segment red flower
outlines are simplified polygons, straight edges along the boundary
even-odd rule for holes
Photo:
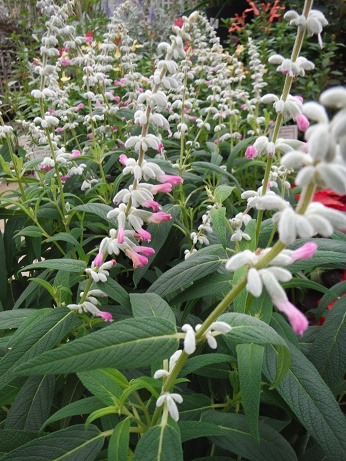
[[[326,189],[315,192],[312,201],[319,202],[328,207],[341,211],[346,212],[346,195],[340,195],[336,193],[330,189]]]
[[[174,25],[181,28],[183,27],[184,23],[183,19],[180,17],[178,18],[174,21]]]
[[[93,37],[92,32],[87,32],[85,36],[86,36],[86,41],[90,43],[92,43],[93,39]]]

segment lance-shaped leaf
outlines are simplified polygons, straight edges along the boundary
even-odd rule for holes
[[[23,271],[27,271],[41,269],[46,269],[59,270],[62,268],[67,271],[72,272],[83,272],[87,266],[86,262],[72,259],[62,258],[64,259],[52,259],[31,264],[20,270]]]
[[[261,386],[262,362],[263,364],[264,347],[256,344],[239,344],[236,348],[237,353],[240,387],[242,398],[242,403],[250,430],[255,439],[259,442],[258,422]]]
[[[180,433],[179,429],[174,422],[169,422],[162,419],[161,424],[150,428],[140,439],[134,454],[133,461],[183,461],[183,456]]]
[[[331,388],[341,382],[345,373],[346,367],[346,297],[343,297],[337,301],[328,315],[326,320],[319,330],[310,352],[309,357],[325,381]]]
[[[32,358],[53,347],[60,341],[74,328],[82,321],[72,312],[68,308],[62,307],[54,309],[44,309],[38,310],[25,320],[13,336],[8,345],[9,350],[0,362],[0,389],[13,380],[16,374],[18,366]]]
[[[223,248],[219,245],[215,245],[205,249],[205,251],[200,250],[195,254],[191,255],[188,259],[169,270],[159,277],[148,290],[148,292],[154,292],[163,297],[168,295],[182,288],[187,288],[194,282],[216,271],[221,266],[220,257],[220,249]]]
[[[225,206],[220,208],[211,209],[210,214],[212,221],[213,226],[218,236],[223,247],[224,248],[226,248],[227,244],[226,237],[226,210]]]
[[[15,328],[18,328],[22,323],[26,319],[33,313],[38,311],[35,309],[18,309],[13,310],[0,312],[0,330]]]
[[[19,392],[14,401],[7,416],[5,423],[5,429],[11,429],[24,430],[32,432],[39,432],[42,425],[45,422],[49,415],[54,393],[55,377],[51,375],[40,377],[35,376],[31,377],[30,376]]]
[[[258,319],[248,315],[239,313],[227,313],[220,316],[218,320],[223,321],[232,326],[232,330],[227,334],[223,335],[222,338],[230,349],[233,350],[237,344],[250,344],[252,343],[261,345],[268,344],[274,345],[278,352],[278,361],[275,381],[274,381],[272,386],[275,387],[283,378],[289,368],[290,362],[290,357],[289,350],[285,341],[272,327]]]
[[[71,403],[62,408],[53,414],[50,418],[46,420],[44,424],[41,428],[41,431],[48,425],[57,421],[77,415],[89,414],[103,407],[103,403],[99,399],[95,397],[88,397]]]
[[[118,424],[115,428],[109,442],[108,451],[108,459],[114,461],[127,461],[128,459],[129,442],[130,434],[130,420],[126,419]]]
[[[22,365],[20,372],[27,375],[38,374],[50,374],[86,371],[104,367],[125,368],[142,367],[169,357],[177,350],[179,342],[176,336],[176,330],[172,323],[164,319],[152,318],[128,319],[117,322],[87,336],[68,343],[61,347],[43,354],[39,357]]]
[[[38,434],[30,432],[17,430],[5,429],[0,429],[0,456],[1,456],[25,444],[38,437]]]
[[[176,324],[176,319],[174,314],[171,308],[168,303],[155,293],[134,293],[130,295],[130,299],[133,313],[134,317],[157,317],[164,318],[170,321],[174,324]]]
[[[201,427],[202,435],[210,437],[211,441],[222,448],[241,456],[251,461],[296,461],[297,459],[294,451],[286,439],[271,427],[263,423],[259,423],[259,444],[253,437],[250,430],[245,416],[240,414],[219,412],[210,410],[203,413],[201,421],[202,425],[208,423],[209,427]],[[181,430],[184,441],[188,433],[189,439],[200,437],[199,433],[198,422],[182,421],[179,425]]]
[[[25,460],[46,461],[93,461],[96,457],[101,449],[104,441],[104,437],[95,426],[91,426],[86,430],[84,425],[76,425],[53,433],[32,441],[8,453],[1,458],[1,461],[21,461]]]
[[[113,405],[117,402],[120,397],[122,393],[122,388],[118,384],[112,377],[111,375],[107,373],[107,369],[97,369],[99,370],[94,370],[83,372],[78,373],[78,376],[87,389],[106,405]]]
[[[277,391],[283,399],[289,406],[300,422],[325,451],[326,455],[330,457],[335,461],[345,461],[346,441],[345,437],[346,429],[346,420],[330,390],[312,363],[294,346],[290,346],[291,358],[291,364],[288,372],[282,381],[276,388]],[[263,370],[265,374],[270,381],[274,380],[277,358],[274,348],[268,350],[264,362]]]

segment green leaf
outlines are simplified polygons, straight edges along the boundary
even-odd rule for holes
[[[127,461],[128,459],[129,442],[130,434],[130,419],[125,420],[120,422],[115,428],[111,437],[109,441],[108,450],[108,459],[114,461]]]
[[[333,459],[324,454],[321,448],[318,444],[315,444],[309,449],[300,457],[299,456],[299,461],[334,461]]]
[[[38,434],[33,433],[24,431],[11,430],[1,429],[0,432],[0,456],[1,456],[21,446],[38,437]]]
[[[90,426],[87,431],[83,425],[76,425],[71,427],[55,432],[30,442],[12,451],[1,458],[1,461],[21,461],[25,460],[46,461],[93,461],[97,456],[103,445],[104,437],[95,426]]]
[[[274,312],[271,317],[270,324],[286,342],[288,341],[292,343],[295,347],[300,348],[300,346],[297,335],[295,333],[292,328],[280,313]]]
[[[179,376],[183,377],[200,369],[206,366],[219,363],[229,363],[234,359],[229,355],[217,353],[213,353],[211,354],[205,354],[198,356],[191,357],[185,364]]]
[[[202,422],[206,422],[223,432],[219,435],[215,435],[211,434],[209,437],[213,443],[224,449],[232,452],[251,461],[297,461],[295,453],[287,440],[276,431],[269,426],[263,423],[259,423],[259,444],[253,437],[249,429],[245,415],[230,413],[223,413],[210,410],[202,414]],[[196,433],[199,428],[196,427]]]
[[[55,350],[47,352],[21,366],[20,372],[27,375],[36,374],[65,373],[87,371],[99,368],[108,367],[123,368],[142,367],[169,357],[175,352],[178,347],[179,342],[176,336],[176,331],[171,322],[163,319],[151,318],[130,319],[122,320],[89,335],[66,344]]]
[[[315,367],[312,364],[301,352],[293,346],[289,346],[291,355],[291,363],[290,368],[283,380],[276,388],[276,390],[291,409],[301,423],[311,435],[320,445],[328,456],[329,456],[335,461],[345,461],[346,441],[345,437],[346,429],[346,420],[329,388],[322,379]],[[277,358],[275,351],[271,348],[265,356],[263,371],[267,378],[272,381],[275,373]]]
[[[191,255],[188,259],[169,270],[160,276],[147,291],[149,293],[154,292],[163,297],[175,292],[181,288],[187,288],[195,281],[215,272],[221,265],[221,263],[218,255],[204,254],[199,251],[195,254]]]
[[[179,430],[172,423],[161,421],[161,425],[152,427],[141,437],[136,448],[133,459],[132,461],[183,461],[183,455],[180,434]]]
[[[112,219],[108,219],[107,216],[108,212],[112,211],[113,209],[114,208],[107,205],[99,203],[96,204],[92,203],[87,203],[89,204],[79,205],[73,208],[72,212],[79,211],[90,213],[100,217],[105,220],[110,222],[114,222],[113,221]]]
[[[35,283],[37,283],[47,290],[51,297],[54,297],[55,291],[53,287],[50,283],[45,280],[38,278],[30,278],[29,280]]]
[[[344,296],[335,303],[333,307],[329,312],[325,321],[318,331],[318,335],[314,341],[312,348],[308,356],[319,372],[322,377],[328,385],[332,388],[338,384],[343,378],[345,373],[346,367],[346,297]]]
[[[176,319],[174,314],[168,303],[155,293],[130,293],[130,299],[132,308],[133,316],[138,318],[141,317],[157,317],[164,318],[168,320],[175,325],[176,323]]]
[[[218,321],[222,321],[228,323],[232,328],[230,333],[222,335],[222,337],[226,343],[231,345],[236,344],[246,344],[250,343],[261,344],[269,344],[286,346],[285,342],[275,330],[267,324],[258,319],[248,315],[239,313],[225,313],[218,318]]]
[[[198,172],[202,172],[206,171],[208,174],[209,170],[210,170],[215,172],[223,176],[225,176],[232,180],[236,185],[240,187],[237,180],[234,175],[233,175],[229,173],[220,167],[208,162],[198,161],[197,162],[193,162],[190,166],[192,170],[194,170]]]
[[[255,251],[256,249],[256,232],[257,222],[255,219],[251,219],[244,229],[244,232],[249,235],[251,239],[249,240],[242,239],[240,242],[240,247],[242,251],[248,249],[251,251]]]
[[[42,231],[39,227],[35,226],[28,226],[23,229],[20,232],[16,233],[15,237],[27,236],[30,237],[41,237],[43,236],[43,232]]]
[[[181,293],[175,296],[170,302],[171,305],[175,305],[192,299],[201,298],[211,295],[222,297],[230,291],[232,284],[232,279],[229,273],[225,274],[215,273],[208,276],[194,283],[191,287],[187,288]]]
[[[311,258],[304,260],[299,260],[288,266],[289,270],[294,273],[302,270],[313,269],[317,267],[325,269],[333,269],[335,268],[346,269],[346,242],[337,240],[317,238],[313,241],[319,246],[317,250]],[[294,244],[290,245],[289,249],[296,249],[311,240],[299,239]]]
[[[88,397],[81,400],[70,403],[72,404],[67,405],[56,412],[49,418],[45,422],[42,426],[40,432],[47,426],[53,423],[62,419],[68,418],[73,416],[87,414],[91,413],[101,408],[103,404],[100,400],[95,397]]]
[[[122,388],[118,384],[107,372],[107,370],[99,369],[97,370],[87,371],[78,373],[78,377],[87,389],[95,396],[106,405],[115,405],[122,393]]]
[[[38,287],[36,283],[31,282],[20,295],[13,307],[14,310],[19,308],[23,303],[29,299],[34,296],[34,294],[38,289]],[[48,276],[49,272],[47,269],[40,274],[35,279],[39,278],[44,280]]]
[[[184,442],[198,438],[214,436],[218,435],[222,436],[224,434],[224,430],[213,423],[201,421],[179,421],[178,424],[181,432],[182,442]]]
[[[104,292],[107,295],[122,306],[130,310],[130,304],[129,295],[125,289],[118,283],[114,280],[109,277],[106,282],[100,282],[96,284],[97,288]]]
[[[207,410],[212,408],[212,403],[211,398],[203,394],[199,394],[195,393],[190,395],[184,395],[184,400],[179,406],[179,421],[195,420],[199,420],[202,413]]]
[[[233,149],[228,157],[227,162],[227,171],[231,172],[232,170],[234,161],[237,156],[241,151],[245,151],[249,144],[251,144],[255,139],[255,137],[249,137],[239,142]]]
[[[284,340],[272,327],[258,319],[244,314],[236,313],[227,313],[220,316],[218,320],[223,321],[232,326],[231,332],[222,336],[222,338],[230,349],[234,350],[235,345],[240,344],[248,344],[252,343],[257,344],[273,344],[277,350],[279,358],[277,368],[277,372],[273,386],[274,388],[281,380],[289,368],[290,362],[290,354],[286,343]]]
[[[241,393],[242,397],[242,403],[251,434],[259,442],[258,422],[261,386],[261,376],[264,351],[264,347],[254,344],[238,344],[236,348],[238,363],[238,367]]]
[[[58,270],[63,269],[70,272],[75,272],[79,273],[84,271],[87,265],[86,262],[72,259],[63,258],[61,259],[52,259],[38,262],[25,267],[20,271],[26,271],[40,269],[49,269]]]
[[[0,312],[0,330],[10,329],[13,328],[17,328],[21,325],[23,321],[29,317],[33,313],[38,311],[34,309],[21,309],[17,310],[6,311]]]
[[[216,187],[213,194],[215,198],[216,201],[221,203],[225,201],[232,193],[234,190],[239,193],[237,188],[227,185],[223,184],[221,185]]]
[[[74,236],[69,233],[64,232],[60,232],[47,239],[46,238],[46,242],[59,241],[63,241],[69,243],[75,248],[79,255],[81,259],[85,258],[85,253],[80,243]]]
[[[327,309],[329,305],[339,297],[343,295],[346,291],[346,281],[342,281],[342,282],[335,284],[330,290],[331,293],[326,294],[322,297],[316,310],[316,314],[317,320],[319,320],[320,316],[328,313]]]
[[[245,313],[247,304],[248,294],[249,294],[245,286],[244,288],[234,300],[233,303],[234,308],[235,312],[244,313]],[[246,265],[234,271],[233,278],[232,282],[233,286],[237,284],[238,281],[242,279],[245,275],[247,271]]]
[[[67,308],[61,307],[54,309],[41,309],[31,314],[22,324],[12,337],[8,346],[10,349],[0,362],[0,389],[13,380],[16,375],[19,365],[53,347],[60,341],[74,328],[82,322],[76,315]]]
[[[24,430],[32,432],[39,432],[42,425],[49,415],[53,399],[53,395],[55,382],[55,377],[51,375],[50,376],[36,377],[29,377],[17,395],[10,409],[5,422],[5,429],[11,429]]]
[[[6,262],[6,255],[4,241],[2,232],[0,230],[0,288],[0,311],[2,305],[4,309],[6,309],[8,300],[7,301],[8,288],[9,284],[8,283],[8,276]],[[1,316],[0,318],[0,329],[1,327]]]
[[[210,214],[212,221],[213,226],[218,236],[223,247],[224,248],[226,249],[227,244],[226,235],[226,210],[225,206],[220,208],[215,208],[210,211]]]
[[[253,316],[261,320],[266,323],[270,322],[272,316],[272,312],[273,304],[270,296],[266,290],[263,290],[261,295],[258,298],[252,297],[250,309],[249,313]]]

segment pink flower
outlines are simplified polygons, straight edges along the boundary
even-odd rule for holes
[[[298,95],[293,96],[300,101],[302,104],[303,102],[304,101],[302,96]]]
[[[100,311],[95,315],[98,317],[100,317],[104,319],[104,321],[112,321],[112,314],[109,313],[104,311]]]
[[[248,146],[245,153],[245,157],[249,159],[251,159],[255,158],[258,154],[258,152],[255,146]]]
[[[61,127],[57,127],[55,130],[55,132],[62,132],[63,130],[63,128]]]
[[[246,110],[247,109],[247,105],[246,104],[242,104],[241,107],[242,110]]]
[[[140,238],[149,242],[150,242],[151,238],[151,234],[142,228],[138,228],[137,230],[136,228],[137,233],[139,234]]]
[[[169,214],[162,212],[156,212],[158,213],[154,213],[148,218],[148,222],[156,224],[162,223],[160,222],[170,220],[172,219],[172,216]]]
[[[99,100],[97,100],[96,103],[97,106],[101,106],[101,101]]]
[[[295,116],[295,120],[297,124],[299,130],[304,131],[308,128],[310,124],[309,121],[305,115],[301,113],[300,113]]]
[[[161,152],[163,148],[163,144],[161,143],[160,143],[157,150],[159,153]]]
[[[156,212],[161,208],[158,202],[151,200],[146,200],[143,202],[143,206],[147,208],[152,208],[154,212]]]
[[[73,62],[69,59],[62,59],[61,61],[61,65],[64,67],[69,65]]]
[[[135,252],[143,254],[145,256],[150,256],[154,254],[155,254],[155,250],[153,248],[144,246],[135,246],[132,248],[136,251]]]
[[[64,182],[65,181],[71,176],[67,174],[62,176],[61,175],[60,180]]]
[[[131,259],[133,263],[133,268],[142,267],[147,264],[148,264],[148,259],[144,256],[139,255],[137,252],[133,251],[128,248],[127,248],[124,250],[127,256]]]
[[[81,154],[79,150],[72,150],[71,158],[77,158],[81,156]]]
[[[101,266],[103,263],[103,259],[104,255],[103,252],[99,252],[95,258],[93,262],[94,264],[94,266]]]
[[[86,35],[86,42],[91,43],[92,43],[93,39],[92,33],[91,32],[87,32]]]
[[[168,182],[175,186],[183,182],[182,178],[179,176],[172,175],[168,175],[164,174],[157,178],[159,182],[164,183]]]
[[[170,183],[162,183],[164,184],[160,184],[152,186],[151,191],[152,194],[155,195],[160,192],[165,193],[170,193],[172,190],[172,184]]]
[[[118,102],[120,101],[120,97],[119,96],[115,96],[114,99],[117,103]]]
[[[87,138],[90,139],[94,138],[93,137],[92,133],[88,133],[90,134],[87,134]]]
[[[126,162],[128,159],[128,158],[125,154],[121,154],[119,157],[119,161],[122,165],[126,166]]]
[[[118,242],[119,244],[123,244],[124,242],[124,228],[120,227],[119,227],[117,236]]]
[[[298,260],[303,260],[311,258],[316,251],[317,247],[316,243],[312,242],[308,242],[301,247],[294,251],[290,264]]]
[[[40,170],[48,172],[52,170],[52,167],[47,166],[42,164],[39,164],[38,166]]]
[[[77,110],[83,109],[84,108],[84,104],[83,103],[79,103],[76,107]]]
[[[275,301],[276,308],[284,313],[287,317],[294,331],[299,335],[303,335],[309,324],[307,319],[301,311],[299,310],[292,304],[287,300]]]

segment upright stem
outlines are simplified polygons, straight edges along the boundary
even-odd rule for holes
[[[291,56],[291,61],[295,62],[299,56],[304,39],[305,33],[305,27],[298,27],[297,35],[296,37]],[[287,74],[286,76],[282,94],[281,98],[285,103],[289,95],[293,81],[293,77]],[[272,138],[271,137],[271,141],[275,143],[278,137],[280,128],[282,124],[283,120],[283,113],[276,114],[277,115]],[[264,178],[262,191],[262,195],[265,195],[267,191],[267,186],[271,168],[273,160],[269,158],[266,166]],[[256,246],[258,245],[260,229],[261,224],[263,216],[263,210],[260,210],[257,215],[256,238]],[[312,6],[313,0],[305,0],[303,11],[303,15],[307,18],[310,10]]]

